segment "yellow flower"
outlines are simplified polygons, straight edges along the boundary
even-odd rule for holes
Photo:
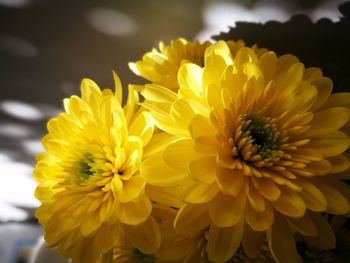
[[[163,42],[159,43],[159,51],[155,49],[145,54],[141,60],[134,63],[129,63],[130,69],[136,74],[156,84],[163,85],[168,88],[174,90],[178,90],[177,77],[177,72],[180,66],[185,62],[191,62],[203,66],[205,48],[210,45],[210,42],[199,43],[198,41],[194,42],[190,42],[182,38],[179,38],[172,41],[169,46],[165,46]]]
[[[129,241],[145,253],[156,251],[160,244],[160,233],[154,218],[150,216],[152,208],[151,202],[145,194],[145,183],[139,172],[139,167],[144,157],[157,150],[158,146],[150,143],[154,128],[149,113],[139,109],[137,93],[130,88],[127,102],[125,106],[121,107],[122,95],[122,88],[119,78],[115,74],[116,94],[108,89],[101,91],[93,81],[86,79],[82,81],[81,89],[82,97],[73,96],[64,100],[65,112],[52,119],[48,123],[48,133],[42,141],[46,151],[37,156],[37,164],[34,171],[34,177],[39,183],[35,195],[42,203],[35,213],[44,228],[46,241],[51,246],[57,246],[60,253],[66,257],[72,257],[74,262],[95,262],[101,253],[107,253],[116,243],[118,234],[122,231],[129,233]]]
[[[178,140],[170,144],[164,152],[150,157],[141,166],[142,175],[149,184],[168,187],[176,186],[185,203],[177,215],[175,223],[177,230],[183,227],[191,231],[191,227],[198,230],[212,224],[222,230],[209,233],[207,250],[210,261],[223,262],[233,256],[234,250],[229,253],[221,253],[219,248],[224,242],[237,249],[241,243],[248,256],[255,254],[255,243],[262,239],[261,232],[266,232],[270,250],[277,262],[297,262],[297,253],[293,234],[297,231],[303,235],[316,237],[320,240],[329,240],[325,243],[330,247],[334,246],[333,232],[324,230],[327,223],[319,213],[344,214],[349,212],[350,188],[340,180],[349,178],[349,158],[345,152],[349,146],[349,138],[342,130],[349,124],[350,93],[332,94],[332,82],[316,68],[307,68],[293,55],[276,56],[275,52],[259,52],[255,49],[242,47],[234,55],[225,42],[220,41],[207,48],[205,52],[204,68],[192,63],[182,64],[178,73],[179,90],[174,92],[166,88],[150,84],[140,88],[145,100],[144,105],[149,109],[158,127],[167,132],[178,136]]]

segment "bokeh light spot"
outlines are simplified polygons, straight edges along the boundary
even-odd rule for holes
[[[107,8],[97,8],[90,10],[87,14],[87,19],[91,26],[98,31],[105,34],[112,36],[127,36],[132,34],[136,32],[137,28],[136,24],[130,17],[123,13],[119,11]]]

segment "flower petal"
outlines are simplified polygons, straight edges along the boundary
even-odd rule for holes
[[[190,163],[189,170],[189,175],[195,179],[205,183],[212,183],[215,179],[215,174],[216,162],[214,157],[208,156],[196,160]]]
[[[242,240],[242,246],[245,252],[249,258],[255,258],[259,256],[262,247],[265,234],[264,232],[252,230],[249,224],[245,224],[243,237]]]
[[[326,181],[319,179],[313,178],[312,182],[313,182],[318,189],[322,192],[327,201],[327,207],[326,212],[333,214],[344,214],[348,213],[350,208],[348,200],[346,199],[342,193],[338,191],[338,189],[334,187],[329,183]]]
[[[228,169],[218,166],[216,170],[216,177],[217,177],[220,189],[223,193],[228,194],[235,196],[239,196],[238,195],[241,191],[245,183],[245,176],[242,171],[243,170],[233,169]]]
[[[161,241],[161,234],[157,223],[153,217],[149,217],[146,221],[140,224],[132,226],[125,224],[126,236],[129,242],[135,247],[141,251],[146,254],[153,254],[159,249]]]
[[[241,218],[243,217],[243,213],[246,205],[246,194],[243,189],[240,194],[236,197],[231,196],[229,195],[225,195],[219,192],[214,200],[210,203],[209,212],[211,218],[214,224],[220,227],[229,227],[234,225],[238,223]]]
[[[130,201],[138,197],[144,190],[145,183],[143,179],[142,179],[140,175],[137,175],[133,176],[128,180],[123,181],[123,187],[119,198],[118,198],[120,202],[125,203]]]
[[[152,137],[154,129],[154,126],[149,113],[144,111],[136,116],[135,120],[132,123],[129,129],[129,135],[133,135],[141,137],[141,138],[143,142],[143,146],[147,145],[150,140]]]
[[[318,230],[316,225],[307,212],[303,217],[297,219],[293,218],[288,218],[288,222],[300,233],[303,235],[308,236],[317,236]]]
[[[324,195],[320,189],[310,182],[306,180],[298,179],[297,182],[303,189],[299,194],[301,198],[302,198],[306,205],[306,207],[312,211],[318,212],[322,212],[326,210],[327,206],[327,201]]]
[[[315,68],[313,73],[312,73],[308,76],[307,77],[310,82],[311,80],[311,84],[315,86],[317,88],[318,94],[317,100],[316,100],[314,104],[310,109],[313,113],[314,112],[320,108],[327,100],[331,94],[333,87],[333,85],[332,80],[326,77],[322,77],[322,73],[319,69]],[[310,69],[306,69],[304,72],[304,77],[306,72],[306,71]]]
[[[337,130],[341,128],[348,122],[350,115],[349,109],[342,107],[333,107],[314,113],[312,121],[308,124],[312,127],[302,135],[308,137],[320,137]]]
[[[209,260],[216,262],[225,262],[231,258],[235,253],[239,247],[242,239],[244,228],[244,221],[241,219],[237,224],[231,227],[227,228],[221,228],[211,224],[208,237],[207,251]]]
[[[198,205],[184,204],[180,209],[177,214],[174,222],[174,226],[178,234],[186,234],[188,236],[192,233],[196,233],[206,227],[210,224],[210,218],[208,212],[208,204]]]
[[[328,220],[324,219],[322,215],[317,213],[310,213],[310,216],[314,223],[316,224],[318,232],[316,237],[310,237],[306,236],[305,239],[309,244],[321,249],[329,250],[335,248],[336,242],[336,238],[334,233],[331,227],[327,221]]]
[[[180,195],[185,202],[192,203],[197,203],[197,204],[209,202],[210,201],[215,197],[219,190],[217,185],[215,181],[212,183],[207,184],[190,178],[187,178],[179,187],[179,191]]]
[[[285,187],[281,190],[281,194],[278,200],[274,202],[272,202],[273,207],[279,211],[279,212],[288,216],[294,217],[298,218],[303,216],[306,210],[306,206],[305,203],[298,193],[295,192]]]
[[[197,114],[192,119],[189,127],[190,127],[191,136],[195,139],[195,138],[203,136],[207,136],[212,137],[216,136],[216,131],[209,119],[201,115]]]
[[[270,201],[276,201],[279,197],[281,193],[280,189],[279,189],[273,181],[268,178],[259,178],[258,183],[259,184],[258,187],[259,192],[267,199]]]
[[[345,153],[346,154],[342,154],[335,156],[327,158],[327,160],[331,163],[332,167],[330,173],[340,173],[346,171],[350,166],[349,155]]]
[[[308,147],[312,148],[319,151],[322,154],[326,157],[329,157],[337,155],[342,153],[348,149],[349,147],[349,138],[347,135],[340,131],[336,131],[329,134],[323,136],[322,139],[316,139],[312,140],[308,143]]]
[[[171,144],[165,149],[164,154],[164,159],[167,164],[177,170],[187,171],[190,163],[192,160],[198,158],[200,155],[194,151],[193,144],[192,140],[188,139],[183,139],[175,142]]]
[[[125,224],[131,225],[135,225],[139,224],[143,222],[148,218],[150,214],[152,209],[152,205],[148,198],[144,195],[142,196],[141,196],[139,200],[125,203],[121,203],[119,204],[118,217],[121,222]]]
[[[289,226],[285,219],[280,215],[275,217],[275,221],[271,228],[267,232],[267,237],[270,250],[273,256],[277,263],[294,263],[298,262],[298,255],[294,238]]]
[[[178,79],[179,85],[181,88],[185,88],[192,89],[196,92],[201,92],[202,88],[202,69],[198,65],[190,63],[186,63],[179,68],[178,73]]]
[[[151,199],[151,200],[164,205],[172,207],[180,207],[182,206],[182,202],[179,197],[177,189],[173,187],[160,187],[147,184],[145,190],[146,195]]]
[[[268,203],[266,203],[266,207],[264,211],[259,212],[254,209],[249,205],[246,206],[245,215],[245,220],[254,231],[264,231],[268,229],[272,224],[274,220],[274,212],[272,206]]]
[[[146,182],[152,185],[163,187],[175,186],[180,182],[187,176],[187,172],[179,171],[172,168],[168,166],[165,162],[163,158],[163,153],[158,153],[151,156],[142,162],[140,169],[140,173]]]
[[[99,227],[101,226],[102,222],[101,222],[98,214],[94,213],[88,216],[84,217],[84,218],[81,224],[80,229],[81,233],[84,237],[88,237],[92,234],[96,232]],[[60,230],[62,230],[61,228]]]

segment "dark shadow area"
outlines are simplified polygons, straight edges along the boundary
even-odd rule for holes
[[[243,39],[247,45],[258,44],[259,47],[265,47],[276,52],[279,55],[290,53],[297,56],[307,67],[318,67],[322,69],[324,75],[333,79],[334,85],[334,92],[345,91],[350,91],[350,65],[349,61],[350,57],[350,2],[347,2],[338,7],[343,16],[337,23],[325,18],[321,19],[314,23],[305,15],[295,15],[288,21],[284,23],[273,21],[268,22],[264,24],[258,23],[237,22],[235,27],[231,27],[229,32],[220,34],[212,38],[217,40],[221,39],[226,40],[233,39],[231,40]]]
[[[111,0],[102,2],[93,0],[77,1],[31,0],[30,4],[21,8],[11,8],[4,6],[0,6],[0,98],[22,100],[29,102],[39,102],[43,101],[57,105],[61,105],[61,99],[78,91],[80,80],[85,77],[93,79],[102,86],[107,85],[112,85],[113,81],[111,72],[115,69],[121,77],[123,84],[131,83],[134,77],[128,68],[126,63],[140,58],[144,52],[157,45],[159,40],[167,41],[180,36],[191,39],[202,27],[201,6],[204,0],[193,0],[189,5],[187,1],[159,1],[153,0],[145,2],[141,0],[125,1],[119,1]]]

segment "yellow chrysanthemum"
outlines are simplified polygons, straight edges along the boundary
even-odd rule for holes
[[[191,63],[182,64],[178,73],[179,91],[175,93],[165,87],[150,84],[143,87],[141,92],[145,98],[144,106],[149,109],[158,127],[167,132],[178,136],[178,140],[168,146],[162,154],[153,155],[142,164],[141,169],[146,182],[159,186],[176,186],[185,203],[177,215],[174,225],[178,230],[182,227],[200,229],[212,224],[223,230],[209,235],[207,251],[210,260],[223,263],[235,253],[221,253],[218,247],[224,242],[238,249],[240,242],[248,256],[256,254],[255,245],[262,238],[261,233],[266,232],[270,250],[277,262],[298,262],[294,236],[294,231],[321,240],[328,240],[327,246],[334,247],[334,234],[323,226],[328,224],[319,213],[324,211],[333,214],[345,214],[349,212],[350,189],[339,179],[349,178],[349,158],[345,152],[349,146],[349,137],[342,131],[349,121],[350,93],[332,94],[332,82],[316,68],[307,68],[293,55],[276,56],[274,52],[257,52],[253,48],[242,47],[233,55],[225,42],[219,41],[206,49],[204,67]],[[252,231],[244,231],[249,227]]]
[[[141,60],[134,63],[129,63],[130,69],[136,74],[156,84],[163,85],[170,89],[174,90],[178,90],[177,77],[177,72],[181,65],[186,62],[190,62],[202,66],[204,59],[204,50],[211,44],[208,41],[203,43],[197,42],[190,42],[182,38],[179,38],[172,41],[168,47],[162,42],[159,43],[159,51],[155,49],[145,54]]]
[[[152,208],[151,202],[145,194],[145,183],[139,173],[139,167],[144,157],[157,149],[160,145],[150,143],[154,129],[149,113],[141,110],[138,105],[138,96],[136,92],[129,88],[129,96],[125,106],[121,108],[122,94],[122,87],[119,79],[115,74],[116,94],[108,89],[101,91],[93,81],[86,79],[82,81],[81,89],[82,97],[73,96],[69,99],[64,99],[65,112],[52,119],[48,123],[48,133],[42,141],[46,151],[37,156],[37,164],[34,171],[34,177],[39,183],[35,195],[42,203],[35,214],[45,229],[45,239],[50,246],[57,246],[60,253],[64,256],[73,258],[73,262],[94,263],[101,253],[106,253],[116,244],[118,235],[122,231],[129,233],[129,241],[136,247],[146,253],[156,251],[160,244],[160,233],[154,218],[150,216]]]

